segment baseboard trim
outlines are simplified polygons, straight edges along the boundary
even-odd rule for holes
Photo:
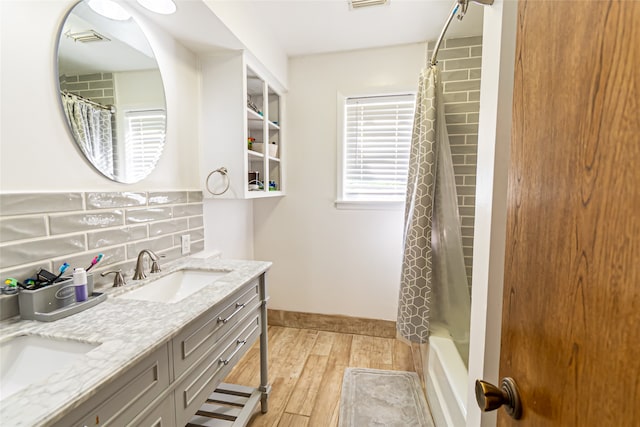
[[[274,326],[278,326],[334,332],[388,338],[396,338],[396,322],[384,320],[362,318],[338,315],[331,315],[268,309],[268,324]]]

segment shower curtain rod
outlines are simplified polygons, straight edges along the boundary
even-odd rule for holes
[[[482,5],[492,5],[494,2],[494,0],[456,0],[452,8],[448,18],[441,32],[434,48],[430,63],[431,66],[435,66],[437,63],[437,54],[446,32],[451,22],[456,14],[458,14],[458,19],[462,20],[466,12],[468,7],[469,1]]]
[[[112,105],[110,106],[103,105],[82,96],[65,90],[61,90],[60,93],[64,95],[72,96],[80,99],[83,101],[88,103],[98,108],[104,109],[109,111],[113,113],[115,113],[115,106]]]

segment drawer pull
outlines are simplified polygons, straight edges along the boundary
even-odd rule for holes
[[[246,304],[242,303],[236,303],[236,308],[234,312],[226,318],[224,320],[222,317],[218,317],[218,318],[217,322],[225,324],[230,320],[240,311],[244,308]]]
[[[222,359],[222,357],[219,361],[219,363],[226,365],[229,363],[242,347],[243,345],[247,343],[247,341],[245,340],[237,340],[237,347],[234,351],[227,359]]]

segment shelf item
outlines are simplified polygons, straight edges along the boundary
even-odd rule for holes
[[[281,183],[279,165],[276,171],[269,159],[278,157],[280,139],[280,118],[281,114],[280,95],[272,89],[268,82],[247,65],[246,70],[246,84],[248,96],[252,101],[253,106],[257,108],[258,113],[251,108],[247,108],[247,129],[248,137],[253,139],[250,149],[251,152],[257,152],[263,156],[259,159],[264,162],[259,165],[254,157],[249,156],[247,161],[249,170],[255,169],[259,172],[261,179],[258,183],[248,180],[247,187],[250,192],[265,195],[272,191],[268,183],[277,181],[276,188],[280,188]]]
[[[87,300],[76,303],[75,287],[71,278],[67,278],[59,282],[34,290],[21,289],[18,295],[18,299],[20,315],[21,319],[42,321],[46,322],[53,321],[78,313],[96,305],[107,298],[106,294],[93,292],[94,287],[93,276],[90,272],[87,276],[87,292],[89,296]]]
[[[283,152],[285,145],[282,128],[284,113],[284,88],[276,82],[265,77],[269,73],[248,55],[242,52],[235,52],[203,58],[202,134],[204,142],[201,170],[207,171],[214,170],[222,165],[227,166],[230,185],[229,191],[216,196],[206,193],[206,197],[246,199],[251,198],[282,196],[285,190]],[[257,172],[260,177],[260,185],[249,181],[248,174],[251,170]],[[278,191],[269,191],[269,181],[275,181]],[[215,182],[210,185],[223,185]]]

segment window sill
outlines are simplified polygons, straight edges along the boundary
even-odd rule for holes
[[[405,201],[356,201],[336,200],[335,205],[336,209],[345,210],[403,210],[405,205]]]

